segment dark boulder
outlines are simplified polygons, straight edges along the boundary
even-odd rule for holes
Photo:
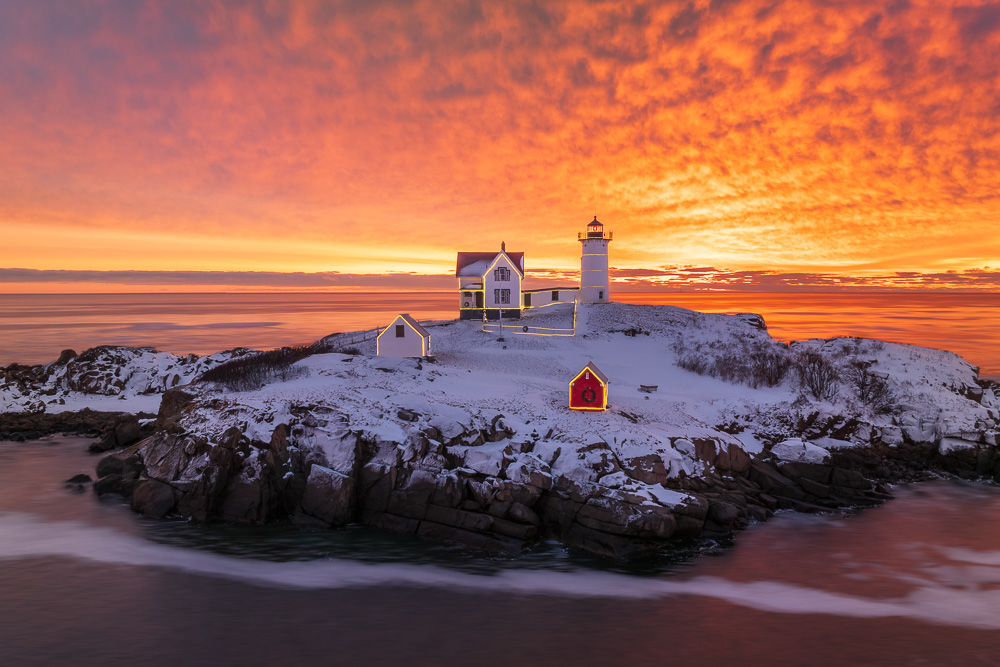
[[[174,489],[169,485],[155,480],[145,479],[136,484],[132,493],[131,506],[133,510],[151,518],[162,518],[175,508],[176,501]]]
[[[110,494],[120,494],[124,495],[123,484],[123,480],[121,474],[115,473],[110,473],[98,479],[94,484],[94,492],[99,496]]]
[[[402,420],[409,422],[413,422],[418,420],[420,415],[416,412],[412,410],[402,408],[397,411],[397,417]]]
[[[85,491],[87,485],[91,484],[92,480],[90,476],[82,473],[74,476],[66,480],[65,485],[70,490],[80,493]]]
[[[164,392],[160,405],[156,420],[156,431],[165,430],[169,426],[175,424],[180,418],[183,412],[194,400],[195,396],[182,390],[181,388],[174,388]]]
[[[101,478],[111,474],[123,475],[124,467],[124,459],[120,456],[112,454],[104,457],[97,463],[96,470],[97,477]]]
[[[74,350],[70,349],[63,349],[60,354],[59,357],[55,363],[55,365],[64,365],[79,355]]]
[[[314,464],[309,473],[301,503],[301,512],[318,519],[331,526],[338,526],[346,524],[353,519],[355,484],[354,479],[336,471]]]
[[[87,449],[93,454],[129,446],[137,442],[144,435],[138,416],[130,414],[123,414],[118,417],[107,427],[99,441],[91,444]]]
[[[741,515],[740,509],[737,506],[727,502],[719,501],[712,501],[709,507],[708,518],[712,521],[723,526],[732,526]]]

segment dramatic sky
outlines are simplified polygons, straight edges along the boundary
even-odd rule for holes
[[[454,269],[454,251],[507,247],[527,252],[527,266],[558,277],[579,267],[577,233],[595,213],[615,232],[611,258],[619,279],[685,284],[885,284],[1000,289],[1000,2],[928,0],[712,0],[685,2],[272,1],[2,0],[0,4],[0,269],[0,291],[78,281],[154,284],[344,284],[385,273],[444,274]]]

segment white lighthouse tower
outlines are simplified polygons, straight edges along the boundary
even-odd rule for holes
[[[588,224],[587,231],[577,234],[582,245],[580,291],[579,302],[584,303],[610,303],[609,273],[609,245],[613,236],[612,232],[605,232],[602,223],[598,221],[595,214],[594,220]]]

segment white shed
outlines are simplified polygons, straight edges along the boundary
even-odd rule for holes
[[[400,314],[386,327],[379,334],[376,339],[377,356],[406,357],[426,357],[431,354],[430,341],[430,334],[413,318],[407,314]]]

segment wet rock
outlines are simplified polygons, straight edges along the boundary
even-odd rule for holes
[[[803,494],[794,481],[782,474],[773,464],[755,461],[750,465],[747,477],[765,492],[778,497],[791,497],[802,498]]]
[[[347,523],[353,519],[355,484],[353,479],[343,474],[318,465],[313,465],[307,479],[304,494],[301,501],[301,510],[306,514],[316,518],[332,526],[339,526]]]
[[[78,493],[84,492],[87,486],[91,484],[92,480],[90,476],[85,474],[78,474],[66,480],[65,485],[67,488]]]
[[[510,507],[508,511],[508,516],[513,520],[522,523],[530,524],[536,526],[541,526],[541,520],[535,512],[527,506],[519,502],[514,502]]]
[[[138,441],[141,435],[141,428],[139,420],[135,415],[126,415],[119,418],[114,427],[114,435],[117,447],[126,447]]]
[[[803,477],[798,480],[798,483],[805,492],[813,496],[820,498],[827,498],[831,495],[831,491],[828,485],[817,482],[807,477]]]
[[[435,493],[437,485],[433,474],[422,470],[414,470],[407,479],[398,486],[391,494],[387,506],[387,511],[392,514],[413,519],[423,519],[431,498]]]
[[[93,485],[94,490],[97,495],[101,496],[113,493],[124,495],[123,490],[123,483],[122,476],[116,473],[112,473],[99,478]]]
[[[85,436],[98,436],[112,426],[116,420],[128,414],[119,412],[101,412],[85,409],[79,411],[54,413],[36,412],[16,412],[0,413],[0,440],[9,440],[24,441],[36,439],[52,434],[73,434]]]
[[[99,453],[132,445],[144,435],[138,416],[130,414],[124,414],[117,417],[108,425],[99,441],[91,444],[87,449],[92,453]]]
[[[651,542],[639,540],[629,537],[612,534],[589,528],[580,524],[574,524],[566,532],[561,535],[561,539],[567,546],[579,548],[592,554],[619,561],[627,561],[647,557],[655,553],[656,545]]]
[[[524,545],[523,541],[513,538],[471,531],[431,521],[421,521],[415,526],[413,531],[426,538],[455,543],[462,545],[488,555],[507,556],[514,556],[521,552]]]
[[[820,484],[829,484],[833,470],[832,466],[827,465],[797,462],[788,462],[781,464],[780,469],[781,473],[788,478],[795,480],[807,479]]]
[[[440,524],[454,527],[469,531],[488,532],[493,526],[496,519],[490,515],[453,508],[442,507],[433,505],[428,507],[425,517],[426,521],[432,521]]]
[[[170,485],[155,480],[145,479],[136,484],[131,499],[131,509],[151,518],[163,518],[174,508],[176,501],[174,490]]]
[[[711,501],[707,516],[712,521],[723,526],[732,526],[741,515],[740,509],[733,504],[721,501]]]
[[[110,455],[101,459],[96,466],[96,473],[99,479],[111,474],[122,475],[124,468],[124,459],[116,455]]]

